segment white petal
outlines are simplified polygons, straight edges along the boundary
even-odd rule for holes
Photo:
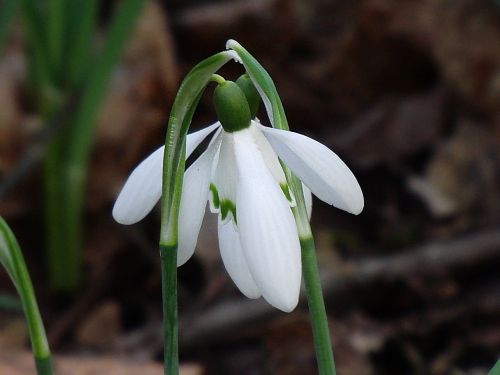
[[[266,165],[288,200],[291,207],[296,205],[295,199],[293,193],[289,187],[284,172],[277,155],[260,129],[261,125],[257,121],[252,121],[249,130],[263,158]]]
[[[236,204],[237,212],[237,223],[243,252],[252,276],[264,298],[272,305],[281,310],[288,312],[294,309],[298,302],[301,278],[301,261],[300,246],[295,222],[288,202],[266,166],[262,156],[249,130],[245,129],[234,134],[236,157],[239,175]]]
[[[261,294],[252,277],[248,268],[241,246],[239,235],[235,228],[234,223],[230,222],[223,224],[219,220],[218,227],[218,232],[219,244],[221,255],[225,268],[232,279],[241,292],[248,298],[259,298]]]
[[[213,195],[211,198],[211,207],[214,207],[216,212],[220,213],[219,217],[224,222],[226,222],[233,217],[233,211],[228,209],[228,207],[234,207],[236,199],[236,190],[238,178],[238,172],[235,159],[234,138],[234,133],[229,133],[222,130],[222,139],[219,151],[217,165],[214,172],[213,182],[218,192],[219,208],[213,198]]]
[[[251,125],[249,129],[252,135],[258,148],[261,153],[266,165],[275,179],[279,184],[287,184],[285,176],[277,155],[260,129],[261,125],[253,119]]]
[[[207,149],[186,171],[184,175],[182,192],[179,210],[178,236],[178,246],[177,265],[179,266],[185,263],[193,254],[196,246],[199,233],[203,219],[208,197],[212,166],[215,154],[220,144],[220,136],[216,135],[212,140]]]
[[[306,210],[308,217],[309,221],[311,219],[312,211],[312,195],[311,191],[307,186],[302,183],[302,187],[304,198],[304,199]]]
[[[150,212],[161,197],[164,149],[164,146],[161,146],[138,165],[129,176],[116,201],[112,213],[115,220],[119,223],[128,225],[133,224],[141,220]],[[219,122],[193,133],[187,135],[186,140],[186,159],[193,151],[203,140],[207,136],[221,124]]]
[[[219,121],[213,124],[198,131],[188,134],[186,138],[186,160],[191,154],[198,146],[207,136],[221,125]]]
[[[150,212],[161,196],[162,167],[163,163],[164,145],[150,155],[135,168],[127,180],[118,197],[114,205],[112,214],[114,218],[118,223],[127,225],[136,223],[141,220]]]
[[[354,175],[342,160],[332,151],[322,144],[312,139],[297,133],[261,126],[262,131],[269,141],[278,155],[293,172],[311,189],[312,193],[325,202],[351,213],[358,214],[362,211],[364,204],[364,198],[360,187]]]

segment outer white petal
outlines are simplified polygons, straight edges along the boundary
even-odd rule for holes
[[[216,135],[212,140],[207,149],[186,171],[184,175],[182,192],[179,210],[178,237],[179,235],[178,246],[177,265],[179,266],[185,263],[193,255],[202,223],[208,198],[210,180],[211,176],[212,165],[216,151],[220,145],[220,135]]]
[[[221,126],[220,121],[213,124],[198,131],[188,134],[186,138],[186,160],[191,154],[206,137],[217,128]]]
[[[294,309],[298,302],[301,278],[301,263],[300,246],[295,222],[288,202],[266,166],[262,156],[249,130],[245,129],[234,134],[236,157],[239,175],[236,204],[238,228],[243,251],[252,276],[264,298],[272,305],[281,310],[288,312]]]
[[[312,195],[311,191],[307,186],[302,183],[302,187],[304,198],[306,209],[309,221],[311,219],[312,211],[312,203],[313,205],[312,199]]]
[[[260,129],[261,125],[253,119],[249,129],[254,139],[257,146],[261,153],[266,165],[275,179],[279,184],[286,184],[287,182],[282,168],[277,155]]]
[[[259,298],[261,294],[251,275],[242,250],[239,235],[235,228],[234,223],[230,222],[224,224],[219,221],[218,226],[219,245],[222,259],[225,267],[228,273],[241,292],[248,298]]]
[[[322,144],[310,138],[297,133],[261,126],[261,129],[278,155],[297,176],[311,189],[312,193],[322,200],[339,208],[354,214],[358,214],[362,211],[364,204],[364,198],[360,187],[354,175],[342,160],[332,151]]]
[[[112,213],[114,218],[118,223],[127,225],[136,223],[141,220],[150,212],[161,196],[162,167],[163,161],[164,148],[163,146],[155,151],[137,166],[130,175],[120,193],[114,205]]]
[[[116,201],[112,213],[115,220],[120,223],[128,225],[133,224],[141,220],[150,212],[161,197],[162,181],[162,171],[164,152],[164,146],[161,146],[138,165],[129,176]],[[220,125],[219,121],[214,124],[196,132],[187,135],[186,140],[186,159],[193,151],[203,140],[207,136]]]

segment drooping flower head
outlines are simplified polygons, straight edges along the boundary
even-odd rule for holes
[[[303,135],[262,125],[256,117],[260,97],[250,77],[245,74],[235,82],[225,80],[219,76],[215,79],[218,85],[214,92],[214,105],[219,121],[186,137],[186,159],[213,132],[207,149],[185,170],[179,211],[177,265],[182,265],[193,255],[208,200],[211,212],[218,214],[218,234],[221,256],[226,269],[241,292],[249,298],[263,297],[272,305],[285,312],[293,310],[298,302],[301,279],[300,237],[292,210],[297,201],[289,187],[280,160],[301,180],[306,207],[310,216],[312,201],[311,192],[325,202],[354,214],[361,212],[364,202],[360,187],[351,171],[337,155],[320,143]],[[162,189],[162,167],[164,149],[163,145],[136,167],[123,187],[113,209],[114,219],[123,224],[134,224],[148,214],[160,198]]]

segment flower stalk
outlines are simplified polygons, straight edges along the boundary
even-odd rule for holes
[[[159,248],[160,252],[162,275],[162,292],[164,335],[164,375],[175,375],[179,374],[178,365],[178,338],[177,273],[178,223],[179,210],[184,173],[185,161],[186,136],[195,110],[204,89],[211,79],[213,74],[233,57],[227,51],[212,56],[195,66],[182,82],[172,108],[169,120],[165,142],[161,206],[161,227]]]
[[[161,270],[162,278],[163,321],[164,325],[164,371],[166,375],[175,375],[179,373],[178,364],[179,366],[178,353],[178,318],[177,295],[177,251],[176,247],[164,246],[160,245]]]
[[[302,270],[305,285],[314,340],[319,375],[335,375],[336,373],[326,311],[324,303],[316,256],[316,250],[305,206],[304,197],[300,180],[293,174],[287,166],[282,163],[287,181],[296,199],[296,206],[292,209],[296,221],[301,247]],[[282,103],[272,79],[264,68],[251,54],[236,41],[231,40],[227,42],[227,47],[235,51],[264,101],[267,113],[274,128],[285,130],[290,130]]]

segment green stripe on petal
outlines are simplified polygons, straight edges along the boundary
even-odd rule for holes
[[[236,224],[237,224],[236,213],[236,207],[235,203],[228,199],[224,199],[221,201],[220,210],[222,223],[228,219],[228,215],[231,214],[231,217]]]
[[[293,197],[289,187],[287,183],[280,183],[279,185],[282,191],[286,198],[290,203],[293,207],[295,205],[295,201]]]
[[[219,195],[217,188],[212,182],[209,187],[209,189],[211,193],[211,197],[210,202],[212,210],[216,211],[217,210],[220,208],[220,204]]]

